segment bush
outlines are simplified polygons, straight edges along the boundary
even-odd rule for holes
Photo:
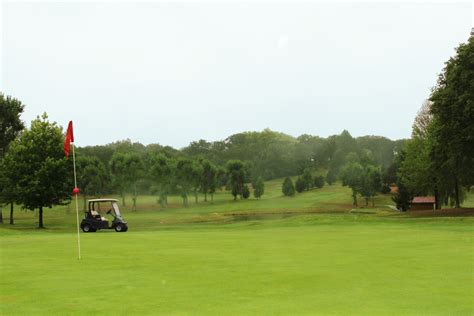
[[[301,179],[304,181],[306,190],[309,190],[313,188],[314,187],[313,178],[309,169],[305,169],[302,174]]]
[[[303,192],[306,188],[306,184],[304,180],[302,178],[298,177],[295,183],[295,187],[297,192],[299,193]]]
[[[282,187],[282,191],[285,196],[294,196],[295,192],[295,188],[292,181],[288,176],[284,181]]]
[[[254,194],[255,198],[259,199],[264,193],[264,183],[262,178],[260,177],[259,177],[254,185]]]
[[[314,186],[317,188],[322,188],[324,186],[325,182],[325,178],[322,176],[315,176],[314,179]]]
[[[326,176],[326,182],[330,185],[331,185],[336,182],[337,178],[337,173],[335,169],[334,168],[330,168]]]

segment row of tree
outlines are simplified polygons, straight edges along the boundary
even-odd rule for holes
[[[407,210],[411,199],[415,196],[422,196],[431,195],[435,197],[436,205],[438,209],[443,205],[450,205],[459,209],[467,191],[474,185],[474,39],[471,35],[468,43],[462,44],[456,49],[456,55],[447,61],[445,67],[438,78],[437,85],[433,88],[430,98],[423,104],[414,121],[411,138],[407,143],[403,150],[396,158],[391,169],[397,171],[396,175],[399,193],[394,199],[400,209]]]
[[[264,183],[261,177],[251,181],[249,164],[238,160],[230,160],[223,166],[218,166],[203,157],[194,159],[183,156],[175,156],[152,150],[141,153],[131,150],[116,149],[106,165],[98,156],[89,156],[80,150],[77,159],[78,184],[84,199],[84,209],[88,196],[97,196],[112,192],[119,193],[125,206],[125,193],[132,191],[133,209],[137,206],[138,184],[147,185],[148,190],[157,195],[161,207],[166,207],[168,194],[178,194],[182,197],[184,206],[188,206],[188,195],[193,194],[197,203],[199,194],[203,194],[206,203],[209,195],[212,203],[215,191],[223,187],[231,192],[235,200],[239,197],[243,199],[249,198],[250,190],[247,184],[251,182],[255,198],[260,198],[264,193]],[[19,118],[24,108],[20,101],[0,94],[1,116],[0,128],[2,145],[0,161],[0,205],[9,204],[11,209],[10,221],[12,225],[14,204],[20,204],[26,209],[39,211],[39,227],[43,227],[43,209],[55,205],[65,204],[69,202],[73,185],[72,180],[72,161],[67,159],[63,152],[64,135],[61,127],[54,122],[50,122],[46,114],[32,121],[30,128],[26,129]],[[127,149],[133,148],[132,144],[128,143]],[[0,212],[0,220],[3,221],[2,212]]]

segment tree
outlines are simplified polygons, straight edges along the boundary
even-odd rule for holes
[[[331,185],[336,182],[337,178],[337,172],[334,168],[330,168],[327,173],[326,178],[326,182],[330,185]]]
[[[121,152],[115,152],[112,157],[109,163],[110,167],[110,171],[112,176],[112,182],[113,186],[117,189],[119,193],[122,198],[122,206],[126,206],[125,196],[127,185],[127,180],[126,154]]]
[[[174,176],[174,182],[176,187],[180,193],[183,200],[183,204],[186,208],[188,205],[188,195],[191,188],[192,184],[195,179],[193,177],[195,169],[193,161],[189,159],[185,158],[180,158],[177,160]]]
[[[314,185],[313,178],[310,170],[308,168],[304,170],[302,175],[301,178],[305,185],[305,189],[308,190],[310,190]]]
[[[30,210],[39,209],[39,227],[43,229],[43,208],[55,205],[62,205],[69,201],[71,197],[70,193],[72,174],[71,160],[66,160],[63,151],[63,145],[64,137],[61,129],[56,123],[47,121],[48,115],[44,114],[31,122],[31,128],[23,131],[20,135],[17,140],[12,143],[8,152],[5,158],[5,169],[8,177],[11,177],[13,172],[17,174],[17,202],[21,203],[25,208]]]
[[[247,184],[244,184],[242,192],[242,198],[244,199],[248,199],[250,196],[250,192],[249,188]]]
[[[104,188],[104,184],[106,180],[107,174],[105,167],[101,160],[96,157],[78,156],[76,160],[77,178],[78,186],[83,197],[83,207],[85,212],[87,205],[87,196],[94,195],[98,195],[103,193]]]
[[[259,176],[256,182],[255,181],[254,190],[254,194],[255,198],[260,199],[261,197],[264,193],[264,182],[262,178],[260,177]]]
[[[295,188],[298,193],[302,193],[305,190],[307,186],[305,181],[300,177],[299,176],[295,182]]]
[[[315,176],[313,180],[314,184],[314,185],[316,188],[320,188],[324,187],[325,182],[325,178],[322,176]]]
[[[208,160],[204,159],[200,159],[200,163],[202,167],[202,176],[200,177],[201,181],[200,185],[201,191],[204,195],[204,201],[207,202],[207,194],[212,194],[215,192],[217,185],[217,171],[218,173],[217,167]]]
[[[456,56],[450,58],[442,72],[439,76],[437,84],[432,93],[430,99],[432,101],[431,112],[433,119],[431,126],[432,146],[430,152],[430,157],[433,162],[435,170],[439,170],[443,175],[443,179],[452,179],[452,189],[454,196],[455,206],[460,207],[461,201],[460,186],[468,187],[474,185],[474,136],[474,94],[474,37],[470,36],[468,43],[460,45],[456,50]]]
[[[282,187],[282,191],[285,196],[294,196],[295,194],[295,188],[291,179],[292,178],[286,177],[284,180]]]
[[[398,209],[405,212],[409,209],[411,201],[413,197],[409,192],[403,183],[404,182],[398,181],[397,184],[398,190],[395,196],[392,197],[392,199],[395,203],[397,208]]]
[[[119,191],[122,198],[122,203],[125,207],[125,193],[130,186],[133,186],[133,193],[132,197],[133,205],[133,209],[136,210],[137,192],[137,182],[142,176],[143,168],[144,170],[143,162],[139,154],[132,152],[126,152],[116,151],[113,155],[110,162],[110,168],[114,185]]]
[[[14,140],[25,127],[23,122],[21,121],[20,116],[24,110],[24,105],[18,100],[9,96],[5,97],[3,93],[0,92],[0,158],[5,155],[10,143]]]
[[[24,106],[20,101],[9,96],[5,97],[3,93],[0,93],[0,166],[10,144],[19,134],[24,128],[24,123],[21,121],[20,116],[24,110]],[[10,204],[10,224],[14,224],[13,215],[14,205],[16,198],[15,186],[11,183],[10,179],[4,178],[5,175],[0,173],[0,223],[3,223],[2,204]]]
[[[412,138],[428,139],[429,134],[429,126],[432,120],[433,116],[431,112],[432,101],[426,100],[422,105],[415,118],[414,122],[412,126]]]
[[[371,197],[372,199],[372,206],[376,206],[373,197],[377,194],[381,187],[381,174],[379,168],[372,165],[366,165],[363,169],[360,180],[360,194],[365,198],[366,202],[366,206],[368,206],[368,202]]]
[[[227,162],[226,168],[231,188],[232,195],[234,196],[234,200],[236,200],[238,196],[243,197],[243,189],[244,183],[246,183],[249,177],[248,167],[246,166],[244,162],[237,160],[231,160]]]
[[[167,158],[164,154],[157,154],[152,157],[150,163],[150,175],[154,183],[156,183],[156,187],[159,197],[159,202],[161,207],[163,208],[167,206],[167,197],[171,190],[172,179],[174,170],[173,169],[174,164],[171,158]]]
[[[193,161],[192,165],[191,174],[191,185],[195,198],[195,202],[197,205],[198,201],[198,192],[200,191],[202,183],[203,183],[203,174],[204,176],[203,166],[197,161]]]
[[[126,156],[126,167],[127,173],[126,175],[127,183],[133,186],[133,194],[132,198],[133,204],[133,209],[136,210],[137,194],[137,182],[141,179],[142,175],[144,169],[143,162],[140,155],[136,153],[131,153]]]
[[[357,194],[361,192],[361,185],[363,173],[363,168],[357,161],[352,163],[348,163],[344,165],[341,171],[340,175],[342,182],[343,186],[349,186],[352,190],[353,205],[357,207]]]

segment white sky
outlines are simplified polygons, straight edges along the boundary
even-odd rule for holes
[[[70,119],[74,120],[76,141],[79,146],[107,143],[127,138],[144,143],[157,143],[181,147],[197,139],[218,140],[237,132],[269,128],[296,136],[305,133],[326,136],[348,129],[354,136],[370,134],[386,136],[393,139],[409,137],[414,116],[436,81],[437,75],[458,44],[467,41],[471,27],[471,3],[317,3],[286,1],[257,3],[230,1],[221,4],[210,2],[75,2],[11,2],[3,2],[1,17],[1,91],[22,100],[27,106],[23,119],[28,122],[43,111],[64,127]]]

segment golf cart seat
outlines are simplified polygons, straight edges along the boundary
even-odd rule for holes
[[[104,217],[100,216],[100,215],[97,211],[93,210],[90,211],[92,212],[90,212],[93,217],[94,218],[98,220],[105,221],[109,221]]]

